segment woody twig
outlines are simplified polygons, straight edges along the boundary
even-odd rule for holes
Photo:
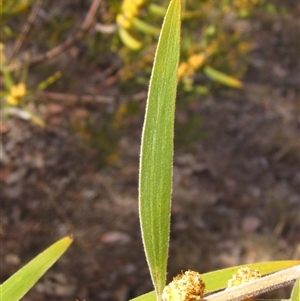
[[[92,23],[98,8],[101,2],[101,0],[93,0],[87,15],[82,25],[78,31],[74,36],[67,39],[66,41],[50,50],[45,53],[38,55],[37,56],[32,58],[29,62],[25,62],[30,66],[40,63],[44,61],[48,60],[56,56],[64,51],[72,45],[77,41],[80,40],[90,27]],[[11,63],[7,68],[8,71],[13,71],[19,69],[23,66],[24,62],[24,59],[20,59],[19,61]]]
[[[16,41],[13,47],[12,51],[7,58],[7,63],[11,62],[14,57],[19,51],[26,37],[26,36],[30,30],[31,27],[35,20],[39,9],[41,5],[41,0],[38,0],[35,5],[34,8],[29,15],[21,31],[21,33],[19,37]]]

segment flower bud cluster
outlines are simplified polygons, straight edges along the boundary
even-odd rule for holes
[[[173,280],[164,288],[162,296],[162,301],[196,301],[202,298],[204,294],[205,288],[205,284],[202,279],[200,273],[189,270],[180,274],[173,278]]]

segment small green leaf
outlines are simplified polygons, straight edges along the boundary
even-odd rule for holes
[[[153,26],[147,23],[136,17],[132,19],[132,22],[133,26],[138,30],[147,34],[159,35],[160,31],[160,29]]]
[[[149,11],[154,14],[160,16],[164,17],[166,13],[166,8],[157,4],[153,3],[150,3],[148,7]]]
[[[3,283],[0,287],[0,300],[7,301],[16,301],[20,300],[48,269],[57,261],[70,245],[74,239],[70,236],[68,236],[60,240],[53,244],[48,248],[41,253],[32,260]]]
[[[40,91],[44,90],[49,86],[59,79],[62,75],[63,74],[59,71],[57,71],[52,75],[48,77],[48,78],[43,81],[39,83],[35,90],[36,91]]]
[[[119,27],[119,36],[121,40],[124,44],[127,47],[132,50],[138,50],[142,47],[142,43],[136,39],[125,29],[121,27],[120,29]]]
[[[172,0],[169,6],[163,23],[155,57],[149,88],[145,118],[142,138],[140,162],[139,189],[139,203],[140,219],[143,242],[151,276],[156,292],[159,301],[165,285],[168,253],[170,222],[170,215],[172,180],[173,148],[174,124],[175,103],[177,82],[177,72],[179,59],[180,45],[180,34],[181,0]]]
[[[206,66],[204,69],[204,73],[210,78],[215,81],[233,88],[240,88],[243,86],[242,82],[235,78],[225,74],[209,66]]]

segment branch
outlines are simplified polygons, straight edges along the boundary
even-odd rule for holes
[[[87,15],[82,25],[78,31],[75,35],[67,39],[66,41],[50,50],[43,54],[37,56],[28,62],[26,62],[29,66],[48,60],[56,56],[64,51],[72,45],[77,41],[81,39],[87,31],[91,25],[94,18],[97,10],[101,2],[101,0],[93,0]],[[21,68],[24,63],[24,59],[22,59],[17,62],[13,63],[7,67],[8,72],[9,71],[13,71]]]

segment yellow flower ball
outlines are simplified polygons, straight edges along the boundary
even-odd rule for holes
[[[202,279],[200,273],[189,270],[184,273],[182,273],[173,278],[173,280],[164,288],[162,296],[162,301],[197,301],[203,297],[205,289],[205,284]]]

